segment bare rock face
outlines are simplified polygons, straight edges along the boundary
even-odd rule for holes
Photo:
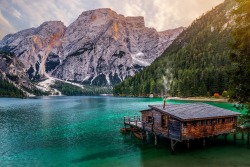
[[[20,89],[28,96],[29,96],[29,93],[24,90],[25,89],[23,88],[32,90],[36,89],[34,85],[33,84],[29,82],[28,76],[27,76],[24,64],[21,62],[19,60],[14,54],[9,54],[1,53],[0,51],[0,80],[4,80],[9,82],[10,83],[11,83],[16,87]]]
[[[0,46],[1,50],[14,53],[24,65],[28,72],[31,78],[37,75],[42,76],[46,74],[45,71],[45,66],[46,60],[48,56],[55,46],[60,45],[60,40],[63,36],[66,28],[62,22],[55,21],[51,22],[46,22],[41,25],[37,28],[33,28],[21,31],[15,34],[11,34],[4,37],[2,41],[0,41]]]
[[[25,30],[12,35],[7,35],[0,43],[0,49],[14,52],[24,64],[31,78],[37,75],[41,76],[48,75],[62,79],[67,80],[100,86],[113,85],[120,82],[126,78],[133,75],[152,63],[156,58],[160,56],[163,52],[182,31],[184,28],[180,28],[159,33],[153,28],[145,28],[144,17],[125,17],[116,13],[110,9],[98,9],[84,12],[70,25],[66,29],[62,22],[46,22],[37,28]]]
[[[162,54],[166,49],[167,48],[171,45],[173,41],[177,38],[182,31],[186,29],[183,27],[179,27],[179,28],[167,30],[165,31],[159,32],[160,42],[158,46],[159,52]]]

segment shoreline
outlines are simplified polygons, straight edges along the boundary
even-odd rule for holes
[[[199,101],[203,102],[201,101],[210,102],[208,101],[215,102],[228,102],[228,99],[226,98],[227,99],[223,98],[213,98],[199,97],[189,97],[185,98],[177,97],[170,97],[166,99],[171,100],[176,100],[191,101]]]

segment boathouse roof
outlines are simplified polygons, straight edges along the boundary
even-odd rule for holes
[[[231,111],[229,110],[210,105],[202,103],[189,103],[185,104],[167,104],[164,110],[163,105],[149,105],[149,107],[158,111],[166,113],[171,116],[177,119],[185,121],[196,120],[210,119],[217,118],[222,118],[235,116],[239,116],[240,114],[241,113]]]

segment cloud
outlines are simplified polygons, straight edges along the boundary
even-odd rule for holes
[[[122,0],[124,1],[113,0],[65,0],[1,0],[0,10],[2,11],[1,18],[0,27],[13,27],[11,28],[1,28],[0,38],[7,34],[16,30],[18,31],[24,29],[38,26],[45,21],[58,20],[62,21],[67,26],[75,20],[83,11],[101,8],[110,8],[120,14],[127,16],[144,16],[146,25],[155,28],[159,31],[182,26],[188,26],[193,20],[213,7],[224,1],[222,0],[174,0]],[[5,19],[5,21],[1,20]]]
[[[104,6],[108,6],[123,14],[127,15],[125,16],[131,15],[133,16],[140,15],[144,16],[145,20],[147,26],[151,27],[155,27],[159,31],[174,28],[181,26],[187,26],[191,24],[191,22],[207,11],[213,9],[211,8],[223,2],[223,0],[205,0],[207,1],[201,0],[162,0],[127,0],[122,2],[126,2],[121,5],[121,2],[116,0],[107,0],[102,2]]]
[[[0,37],[4,36],[5,34],[6,36],[6,32],[14,33],[16,30],[10,23],[3,15],[0,9],[0,25],[1,23],[0,28]]]
[[[13,8],[12,7],[12,12],[13,16],[14,16],[19,19],[21,19],[22,15],[21,14],[17,9]]]

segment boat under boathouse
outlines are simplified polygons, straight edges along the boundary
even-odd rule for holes
[[[229,134],[236,131],[237,123],[237,118],[240,114],[236,112],[206,104],[202,103],[175,104],[165,105],[165,102],[164,105],[149,105],[150,109],[141,111],[141,116],[128,117],[124,117],[124,130],[130,129],[138,138],[145,139],[146,137],[146,133],[153,134],[155,137],[155,143],[157,146],[157,137],[159,136],[167,138],[171,140],[171,150],[174,151],[174,147],[177,142],[187,141],[187,147],[189,147],[189,140],[198,139],[203,139],[203,144],[205,147],[205,139],[212,136],[225,135],[225,137]],[[236,139],[236,136],[233,137]]]

